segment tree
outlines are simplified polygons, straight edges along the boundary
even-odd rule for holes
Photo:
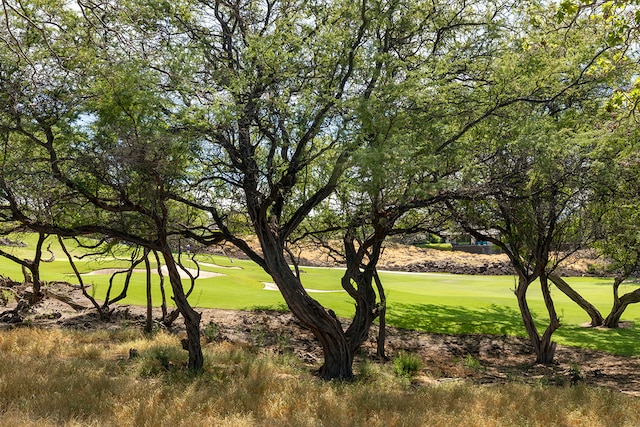
[[[609,104],[605,107],[610,120],[605,121],[609,133],[608,138],[604,138],[597,157],[597,167],[594,174],[594,189],[591,199],[591,212],[599,236],[594,245],[599,254],[606,260],[608,273],[613,275],[613,304],[611,310],[602,323],[604,327],[617,328],[621,318],[628,305],[640,302],[640,289],[635,289],[620,296],[620,286],[631,278],[637,278],[640,271],[640,243],[638,210],[640,206],[638,178],[637,134],[638,130],[634,114],[640,92],[636,85],[631,84],[625,94],[628,98],[616,107]]]
[[[309,219],[318,213],[344,179],[346,170],[364,170],[354,155],[359,149],[383,152],[402,137],[390,138],[385,144],[383,135],[364,121],[368,109],[378,109],[372,120],[384,118],[384,100],[394,98],[396,109],[423,109],[430,105],[430,114],[442,124],[450,108],[465,102],[456,95],[474,93],[464,82],[472,72],[480,74],[490,65],[491,39],[499,33],[491,20],[502,13],[502,5],[483,2],[359,2],[303,3],[295,1],[266,2],[212,1],[171,7],[163,14],[174,16],[185,37],[194,66],[187,77],[175,77],[176,97],[185,100],[184,123],[187,128],[200,131],[203,144],[193,191],[179,201],[210,213],[214,227],[193,230],[191,237],[204,243],[221,237],[237,246],[271,275],[292,312],[312,331],[324,349],[324,364],[319,374],[326,379],[352,377],[353,351],[360,345],[375,317],[375,267],[382,245],[394,222],[410,209],[391,206],[400,191],[382,207],[374,190],[362,202],[373,204],[360,210],[361,218],[348,219],[342,240],[348,265],[342,284],[356,301],[356,316],[345,332],[335,315],[310,297],[288,263],[287,245],[309,230],[301,225],[315,227]],[[452,141],[496,106],[493,100],[489,105],[465,104],[466,115],[460,128],[440,129]],[[255,233],[261,245],[261,253],[252,250],[243,237]],[[356,228],[364,225],[373,232],[357,245]],[[176,46],[168,50],[183,60],[183,52]],[[381,179],[379,167],[372,174],[371,180]],[[393,89],[399,89],[401,94],[390,98]],[[443,102],[447,90],[452,101]],[[377,218],[370,219],[366,213],[373,212]],[[201,200],[205,193],[211,200]],[[385,118],[380,129],[388,125]]]
[[[188,303],[173,252],[171,237],[179,233],[176,229],[191,224],[188,209],[177,207],[168,196],[173,192],[180,193],[183,174],[188,171],[188,139],[172,133],[167,111],[170,102],[155,95],[162,83],[162,75],[153,72],[153,56],[138,55],[146,48],[136,42],[151,43],[157,39],[146,39],[145,27],[136,25],[143,11],[109,4],[103,9],[96,5],[84,6],[78,11],[52,0],[37,6],[3,2],[6,17],[2,35],[2,46],[3,64],[1,84],[4,89],[0,111],[0,127],[7,136],[4,149],[2,186],[5,208],[12,218],[31,230],[64,236],[101,235],[128,242],[160,253],[167,268],[175,302],[185,321],[188,339],[183,343],[189,352],[189,368],[200,372],[203,364],[199,328],[200,316]],[[33,209],[38,195],[33,176],[53,187],[57,202],[43,210]]]
[[[594,5],[567,10],[564,3],[559,9],[544,9],[539,5],[525,10],[525,18],[514,42],[512,55],[521,59],[516,63],[521,78],[505,87],[510,90],[520,91],[524,88],[534,96],[526,96],[525,102],[503,111],[475,133],[469,149],[475,155],[461,176],[459,193],[466,201],[450,200],[447,205],[462,227],[477,238],[495,243],[508,255],[519,278],[515,291],[525,327],[536,352],[537,362],[552,363],[555,347],[550,338],[560,324],[548,283],[550,279],[591,314],[592,322],[598,323],[599,313],[555,274],[554,269],[567,253],[590,241],[585,237],[587,186],[593,165],[592,156],[600,132],[592,130],[598,109],[606,103],[611,90],[625,76],[623,71],[632,63],[626,59],[629,38],[612,37],[620,28]],[[535,279],[539,279],[549,322],[542,334],[538,331],[526,297],[529,288]],[[595,37],[584,41],[584,31],[591,31]],[[489,230],[497,230],[497,236]],[[530,92],[531,85],[537,86]]]

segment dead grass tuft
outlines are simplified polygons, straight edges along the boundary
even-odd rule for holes
[[[225,343],[206,345],[205,352],[207,371],[199,376],[190,375],[184,368],[185,356],[175,335],[159,333],[148,339],[136,332],[99,332],[91,333],[26,328],[0,332],[0,426],[182,426],[205,425],[228,426],[398,426],[442,426],[463,425],[486,426],[536,426],[541,425],[576,426],[640,426],[640,400],[607,390],[582,386],[569,388],[515,383],[498,386],[479,386],[464,382],[438,383],[435,379],[427,385],[420,385],[408,378],[394,375],[392,363],[383,365],[363,361],[356,369],[361,375],[352,383],[325,383],[310,374],[307,368],[290,355],[282,356],[261,352],[253,348]],[[130,348],[137,349],[139,356],[129,359]]]

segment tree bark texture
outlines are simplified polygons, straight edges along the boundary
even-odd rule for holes
[[[542,336],[541,340],[540,351],[537,355],[537,359],[538,363],[547,364],[553,363],[556,348],[556,344],[551,341],[552,334],[560,327],[560,322],[558,318],[549,288],[548,277],[546,274],[541,274],[540,277],[541,290],[549,318],[549,323]]]
[[[553,273],[549,275],[549,279],[555,284],[557,288],[577,304],[588,314],[591,319],[591,326],[598,326],[602,325],[604,320],[599,310],[585,299],[557,274]]]
[[[613,285],[614,301],[611,311],[603,322],[603,326],[610,328],[615,328],[619,327],[620,318],[628,306],[628,305],[640,302],[640,288],[626,294],[621,297],[619,295],[619,287],[623,280],[616,278]]]
[[[187,336],[186,341],[183,341],[183,345],[189,354],[188,365],[188,369],[195,372],[202,372],[204,361],[200,339],[200,325],[201,315],[192,308],[185,295],[178,269],[170,249],[166,246],[161,252],[167,268],[169,278],[177,308],[184,319]]]
[[[351,379],[353,375],[352,367],[353,355],[340,322],[332,311],[326,309],[307,294],[301,283],[289,267],[284,256],[284,248],[279,245],[277,239],[270,233],[264,231],[258,234],[262,247],[267,271],[271,276],[278,287],[292,313],[298,318],[302,325],[309,329],[318,340],[323,350],[324,362],[318,373],[324,380],[339,379]]]
[[[540,335],[537,329],[526,299],[526,295],[529,285],[533,282],[534,278],[529,278],[519,277],[518,284],[516,290],[516,295],[523,323],[534,349],[536,356],[536,362],[543,364],[552,364],[557,344],[551,342],[551,336],[559,324],[552,320],[549,326],[542,337]]]
[[[373,269],[366,269],[361,274],[359,270],[353,275],[346,273],[342,280],[345,288],[355,300],[355,315],[345,334],[352,354],[355,354],[368,337],[370,329],[374,321],[378,316],[378,308],[376,302],[376,295],[372,285],[373,277]],[[354,289],[351,284],[351,280],[355,281],[358,289]]]
[[[144,257],[146,276],[146,321],[145,330],[147,333],[151,333],[153,329],[153,308],[151,288],[151,266],[149,260],[149,251],[145,249]]]

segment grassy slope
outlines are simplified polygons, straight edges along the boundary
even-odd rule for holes
[[[525,335],[513,292],[514,280],[513,276],[473,276],[442,274],[386,272],[381,275],[388,297],[388,321],[390,325],[439,333],[482,333],[502,335]],[[284,302],[278,291],[263,290],[264,283],[271,279],[253,262],[210,256],[198,258],[203,263],[215,264],[221,267],[203,266],[201,269],[225,274],[214,278],[199,279],[190,300],[195,306],[209,308],[248,309],[259,307],[285,308]],[[559,343],[599,349],[622,355],[640,355],[640,325],[640,313],[637,306],[630,306],[622,320],[632,321],[632,328],[613,330],[590,329],[579,326],[590,319],[579,308],[554,288],[553,295],[564,326],[553,336]],[[611,280],[595,278],[569,278],[569,282],[605,314],[611,303]],[[341,270],[322,268],[303,268],[302,278],[305,287],[312,290],[327,290],[340,291]],[[55,241],[52,247],[58,258],[55,262],[43,265],[43,279],[77,282],[63,254]],[[353,312],[353,301],[343,292],[310,294],[341,316],[350,317]],[[144,274],[136,272],[124,303],[143,305],[145,300]],[[82,272],[125,265],[128,263],[111,258],[101,260],[77,261]],[[530,308],[539,317],[540,325],[544,324],[546,312],[539,289],[533,284],[529,297]],[[85,282],[93,285],[92,290],[98,298],[104,296],[110,275],[85,276]],[[21,277],[20,267],[0,258],[0,274],[17,279]],[[34,236],[22,236],[20,240],[27,241],[29,248],[12,248],[20,257],[33,257]],[[159,281],[157,275],[154,279],[154,301],[160,301]],[[119,276],[111,295],[119,293],[123,277]]]

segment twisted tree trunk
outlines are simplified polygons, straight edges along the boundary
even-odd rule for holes
[[[271,276],[278,287],[292,313],[296,316],[303,326],[310,330],[318,340],[323,350],[324,363],[319,372],[320,377],[326,380],[337,379],[351,379],[353,375],[352,367],[353,359],[353,354],[339,321],[332,310],[326,309],[319,303],[309,296],[299,280],[291,270],[284,256],[284,249],[271,233],[259,229],[259,237],[264,255],[265,269]]]
[[[557,288],[583,309],[591,318],[591,326],[599,326],[603,324],[604,320],[599,310],[585,299],[557,274],[555,273],[551,273],[548,278],[555,284]]]
[[[625,280],[622,278],[615,278],[613,287],[614,299],[612,308],[609,314],[603,322],[603,326],[610,328],[615,328],[619,327],[620,318],[628,306],[628,305],[640,302],[640,288],[626,294],[621,297],[619,295],[619,286]]]
[[[201,315],[194,310],[188,301],[182,285],[181,278],[171,250],[166,244],[161,251],[167,270],[175,301],[177,308],[184,319],[188,339],[182,340],[183,348],[189,352],[188,369],[195,372],[202,372],[204,361],[200,340],[200,325]]]

